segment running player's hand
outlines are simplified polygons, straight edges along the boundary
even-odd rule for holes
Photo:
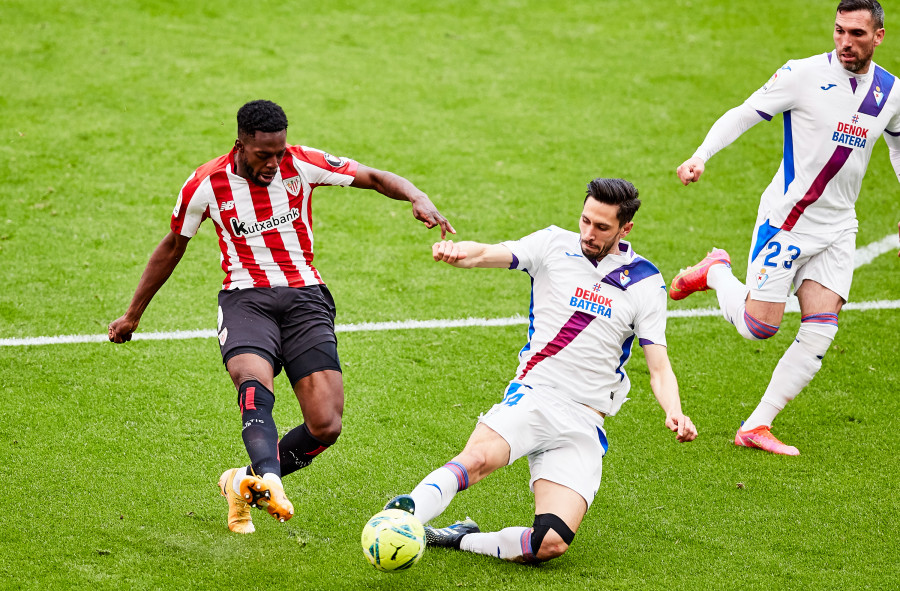
[[[694,440],[697,436],[697,430],[690,418],[683,414],[667,415],[665,426],[676,433],[676,437],[679,442],[688,442]]]
[[[455,243],[451,240],[438,242],[433,244],[433,257],[435,261],[447,263],[453,265],[462,260],[467,259],[468,253],[460,248],[460,244]]]
[[[441,227],[441,239],[443,240],[448,232],[455,234],[455,230],[449,222],[437,209],[428,197],[424,195],[412,202],[413,212],[414,217],[424,223],[427,228],[432,228],[438,225]]]
[[[705,162],[698,157],[692,157],[679,166],[676,171],[680,181],[686,186],[692,182],[696,182],[699,180],[705,169]]]
[[[134,331],[137,327],[139,321],[133,321],[124,316],[109,323],[108,330],[108,337],[111,342],[120,344],[131,340]]]

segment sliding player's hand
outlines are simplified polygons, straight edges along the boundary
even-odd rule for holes
[[[680,414],[666,416],[666,427],[676,433],[676,437],[679,442],[689,442],[696,438],[698,433],[696,428],[688,416]]]
[[[452,265],[459,261],[465,259],[468,255],[466,251],[462,250],[459,244],[455,243],[451,240],[447,240],[433,244],[433,257],[435,261],[444,262]]]

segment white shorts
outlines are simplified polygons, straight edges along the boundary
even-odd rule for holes
[[[753,235],[754,242],[750,253],[746,279],[751,299],[768,302],[786,302],[789,294],[797,291],[804,280],[812,280],[835,292],[846,302],[849,296],[854,267],[855,247],[857,228],[824,234],[803,234],[781,230],[761,246],[764,239],[758,239],[761,225],[768,223],[765,219],[755,227]]]
[[[503,401],[495,405],[478,420],[502,436],[510,446],[510,464],[522,456],[528,456],[531,477],[529,484],[533,492],[535,480],[544,479],[565,486],[580,494],[590,506],[600,484],[602,473],[602,459],[608,447],[602,416],[594,410],[560,395],[550,387],[529,386],[513,381],[507,389]]]

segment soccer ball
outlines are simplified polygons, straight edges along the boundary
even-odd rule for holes
[[[425,548],[424,528],[419,520],[412,514],[399,509],[388,509],[376,514],[367,522],[362,531],[361,544],[365,555],[370,564],[377,569],[386,572],[400,571],[410,568],[421,558]]]

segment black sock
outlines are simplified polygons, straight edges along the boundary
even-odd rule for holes
[[[275,398],[273,393],[256,380],[250,380],[241,384],[239,391],[239,402],[243,424],[242,437],[251,462],[252,471],[260,477],[267,473],[274,473],[280,476],[280,463],[278,457],[278,433],[272,414]]]
[[[288,432],[281,440],[279,444],[281,475],[285,476],[309,465],[316,456],[331,446],[334,442],[324,442],[312,436],[305,423]]]

